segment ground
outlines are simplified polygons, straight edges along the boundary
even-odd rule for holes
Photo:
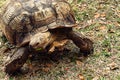
[[[72,5],[73,11],[74,9],[76,19],[79,26],[80,27],[75,28],[75,30],[79,31],[84,35],[93,40],[94,44],[94,52],[93,54],[88,56],[89,57],[83,57],[80,53],[78,48],[71,42],[69,42],[66,46],[69,50],[70,51],[67,50],[59,52],[55,52],[55,53],[51,55],[45,54],[37,54],[38,56],[28,60],[24,66],[23,68],[23,72],[19,72],[16,76],[9,76],[5,74],[2,70],[3,70],[3,65],[4,61],[6,58],[5,53],[3,56],[2,52],[4,46],[5,47],[1,40],[0,45],[1,45],[0,62],[0,80],[120,80],[120,0],[95,0],[97,1],[91,0],[66,0]],[[6,0],[0,0],[0,6],[2,6],[2,3]]]

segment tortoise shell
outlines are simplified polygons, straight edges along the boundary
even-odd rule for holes
[[[29,38],[35,34],[39,32],[45,32],[49,30],[50,29],[60,28],[65,27],[74,27],[76,23],[74,17],[73,13],[71,9],[71,6],[64,0],[7,0],[6,4],[3,5],[0,11],[0,16],[1,18],[0,23],[2,30],[9,42],[15,45],[20,46],[25,45],[28,41],[29,43]]]

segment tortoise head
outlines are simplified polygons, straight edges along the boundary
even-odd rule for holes
[[[50,34],[52,33],[48,32],[40,33],[42,32],[38,33],[33,36],[31,36],[30,43],[29,44],[33,49],[37,50],[41,49],[39,50],[44,49],[51,43],[55,40],[55,37]]]

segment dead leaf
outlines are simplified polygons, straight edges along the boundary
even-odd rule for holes
[[[81,61],[77,60],[76,59],[76,63],[78,66],[82,66],[83,63]]]
[[[119,27],[120,25],[118,22],[114,22],[114,25],[117,27]]]
[[[100,26],[96,28],[96,31],[104,31],[108,28],[107,27],[103,25],[104,26]]]
[[[45,68],[41,69],[45,72],[51,71],[49,70],[51,69],[47,67]]]
[[[93,80],[99,80],[99,77],[97,76],[92,79]]]
[[[100,13],[95,13],[94,18],[99,18],[100,17]]]
[[[99,16],[104,17],[107,15],[105,13],[100,13],[102,14]]]
[[[102,30],[106,30],[106,26],[100,26],[99,29]]]
[[[88,20],[87,22],[90,26],[93,22],[93,20]]]
[[[108,32],[110,33],[114,33],[116,32],[112,29],[109,29]]]
[[[108,64],[108,68],[109,66],[111,70],[115,70],[120,68],[119,67],[115,62],[111,62],[113,63]]]
[[[84,76],[81,74],[78,75],[80,80],[85,80]]]

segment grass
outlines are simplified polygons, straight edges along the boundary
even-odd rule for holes
[[[109,64],[113,63],[113,61],[116,65],[120,65],[120,4],[119,6],[120,2],[119,0],[95,0],[97,1],[91,0],[67,0],[72,6],[73,9],[75,13],[75,17],[79,25],[77,29],[77,30],[88,37],[93,40],[95,49],[94,54],[86,58],[82,58],[79,54],[79,51],[77,47],[71,43],[67,45],[70,46],[70,52],[67,52],[59,53],[60,55],[59,56],[55,55],[54,56],[52,59],[47,56],[42,57],[38,57],[38,59],[33,59],[35,60],[31,61],[33,68],[28,67],[29,63],[26,63],[27,67],[26,65],[25,68],[29,68],[29,72],[23,75],[24,74],[18,74],[18,76],[14,76],[10,78],[7,79],[10,80],[80,80],[81,77],[78,75],[82,75],[82,78],[83,76],[85,80],[95,80],[93,79],[100,80],[120,80],[120,67],[118,66],[119,67],[115,70],[111,70]],[[0,72],[0,77],[1,79],[5,79],[6,75],[5,76],[4,72]],[[3,61],[3,55],[1,55],[0,59],[0,63],[4,62]],[[4,0],[0,0],[0,7],[2,2],[3,3]],[[53,60],[56,58],[57,56],[57,60]]]

